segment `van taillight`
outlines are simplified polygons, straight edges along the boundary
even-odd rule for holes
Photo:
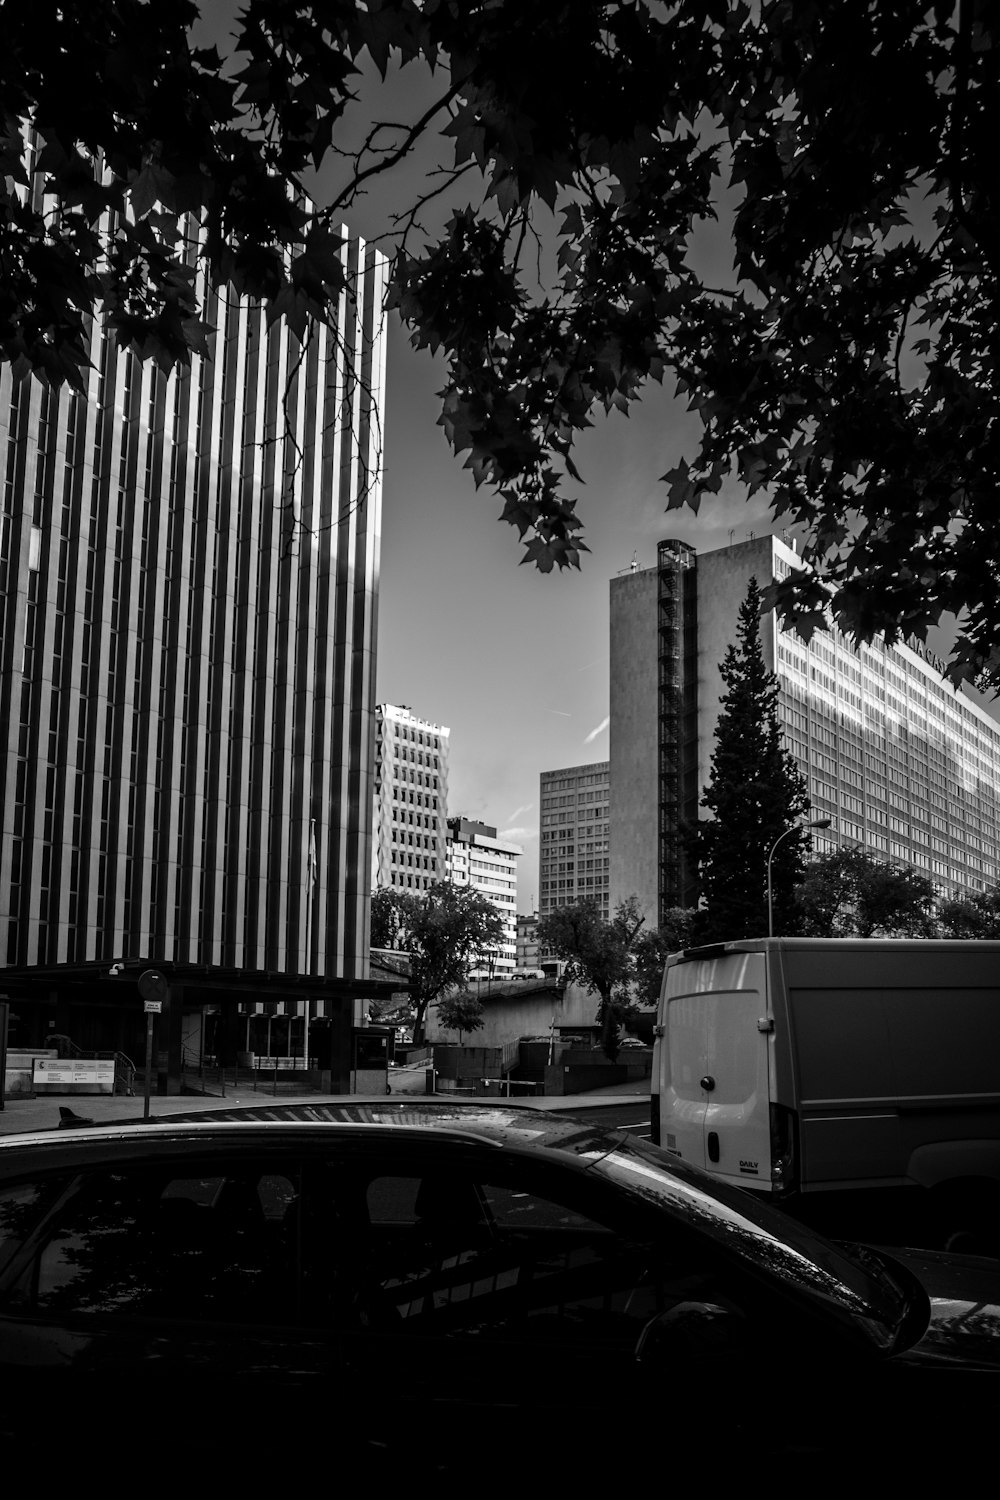
[[[784,1192],[797,1186],[798,1165],[797,1160],[797,1117],[794,1111],[784,1106],[770,1103],[771,1179],[773,1191]]]
[[[650,1138],[652,1143],[659,1146],[661,1142],[660,1127],[659,1099],[658,1094],[652,1093],[650,1103],[651,1107],[650,1128]]]

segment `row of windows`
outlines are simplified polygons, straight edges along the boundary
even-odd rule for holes
[[[925,678],[916,667],[901,662],[896,666],[865,649],[862,654],[864,670],[858,669],[856,657],[839,655],[821,636],[814,636],[807,656],[804,648],[790,645],[787,637],[778,642],[778,663],[817,683],[829,692],[834,692],[834,671],[881,702],[890,701],[899,712],[906,711],[917,722],[925,723],[928,716],[950,726],[956,735],[986,754],[992,764],[1000,757],[1000,732],[980,719],[967,704],[955,699],[953,691]],[[908,693],[908,700],[887,693],[882,684],[883,678],[897,689],[898,694]],[[828,669],[817,665],[817,658]]]
[[[403,823],[418,827],[438,829],[438,820],[423,812],[410,810],[403,810],[393,807],[391,813],[392,824]]]
[[[437,869],[437,860],[432,856],[416,854],[408,852],[404,853],[393,848],[390,852],[391,864],[427,870]]]
[[[595,870],[608,869],[610,862],[608,858],[594,858],[586,859],[580,858],[573,861],[560,861],[542,860],[540,867],[542,875],[571,874],[578,870]]]
[[[432,748],[437,751],[441,750],[441,738],[438,734],[402,724],[397,720],[383,716],[380,723],[382,733],[388,737],[393,737],[417,746]]]
[[[433,882],[433,877],[413,874],[412,872],[401,872],[391,871],[390,876],[390,885],[403,888],[423,890],[428,889]]]
[[[407,746],[399,746],[394,744],[391,746],[392,762],[394,767],[403,762],[429,766],[437,769],[440,764],[440,758],[438,754]]]
[[[581,772],[580,774],[554,775],[543,773],[541,779],[541,791],[543,795],[555,791],[567,791],[589,786],[608,786],[608,766],[602,763],[601,769],[593,772]]]
[[[438,807],[438,797],[427,793],[410,789],[393,787],[392,800],[396,803],[410,803],[418,807],[426,807],[436,811]]]
[[[434,836],[418,833],[405,833],[401,831],[397,834],[394,829],[391,841],[393,846],[406,844],[426,849],[437,849],[437,840]]]

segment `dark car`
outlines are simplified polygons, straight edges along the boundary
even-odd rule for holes
[[[973,1467],[991,1448],[1000,1391],[1000,1262],[835,1244],[623,1132],[532,1109],[389,1101],[227,1111],[209,1118],[64,1131],[0,1141],[0,1429],[17,1450],[57,1464],[85,1452],[87,1473],[245,1479],[280,1473],[291,1483],[383,1476],[469,1482],[480,1495],[563,1478],[588,1485],[656,1474],[663,1485],[764,1474],[761,1464],[790,1465],[805,1478],[930,1472],[936,1457]]]

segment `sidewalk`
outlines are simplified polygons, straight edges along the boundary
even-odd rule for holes
[[[174,1115],[208,1114],[240,1108],[327,1106],[332,1103],[407,1104],[416,1106],[430,1099],[488,1105],[536,1108],[567,1113],[649,1103],[648,1080],[641,1080],[639,1087],[620,1085],[571,1096],[522,1096],[479,1098],[449,1095],[325,1095],[315,1094],[273,1097],[247,1088],[229,1092],[225,1097],[189,1095],[155,1096],[150,1099],[150,1122],[164,1122]],[[61,1106],[83,1119],[101,1124],[117,1121],[136,1123],[143,1121],[143,1097],[74,1095],[7,1099],[0,1113],[0,1136],[43,1132],[59,1127]]]

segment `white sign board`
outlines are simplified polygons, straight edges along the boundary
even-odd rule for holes
[[[162,1002],[158,1000],[146,1000],[144,1003],[144,1013],[151,1014],[158,1014],[162,1013]]]
[[[35,1057],[33,1065],[33,1088],[36,1093],[71,1093],[114,1094],[115,1063],[113,1059],[49,1058]]]

